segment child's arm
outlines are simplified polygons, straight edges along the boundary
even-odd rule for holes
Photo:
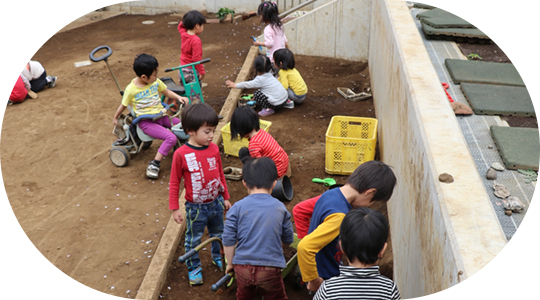
[[[298,246],[298,262],[301,272],[303,281],[308,282],[319,279],[315,258],[316,254],[323,248],[335,239],[339,234],[340,226],[345,214],[343,213],[335,213],[328,216],[316,229],[301,240]]]
[[[230,195],[229,195],[225,177],[224,175],[222,163],[221,158],[219,152],[218,152],[216,156],[216,158],[220,175],[220,181],[224,189],[223,193],[222,193],[224,200],[224,211],[226,212],[231,208],[231,204],[229,200],[230,199]]]
[[[122,104],[120,104],[113,118],[113,125],[117,126],[118,124],[118,119],[122,112],[124,111],[127,106],[125,106]]]
[[[264,46],[268,48],[272,48],[274,44],[274,42],[275,36],[274,38],[275,33],[273,27],[272,29],[272,25],[268,25],[264,30],[264,43],[262,43],[262,46]]]
[[[310,220],[313,212],[316,201],[320,198],[321,195],[308,199],[299,203],[293,207],[293,215],[294,221],[296,228],[297,235],[299,239],[303,239],[308,233],[310,224]]]
[[[249,81],[239,82],[241,83],[235,83],[229,80],[225,82],[227,86],[227,87],[232,88],[244,89],[259,88],[262,86],[262,80],[260,76],[256,76],[253,80]]]
[[[229,212],[227,213],[222,236],[222,241],[224,249],[226,261],[227,262],[226,273],[232,272],[233,268],[233,259],[235,251],[235,246],[237,242],[238,223],[237,212],[236,206],[233,206]]]
[[[183,104],[185,104],[189,102],[189,99],[185,97],[180,96],[174,92],[168,89],[164,89],[162,93],[167,97],[171,99],[176,99],[182,103]]]
[[[294,234],[291,221],[291,216],[289,212],[288,212],[285,207],[285,212],[283,221],[282,226],[282,240],[281,238],[282,243],[288,246],[294,242]]]
[[[284,72],[280,70],[278,80],[286,90],[289,88],[289,85],[287,76],[284,75],[285,72]]]
[[[173,162],[172,162],[170,179],[169,188],[169,208],[173,211],[172,215],[174,220],[180,225],[183,221],[183,212],[179,208],[179,196],[180,184],[182,176],[182,163],[181,154],[175,152],[173,155]]]

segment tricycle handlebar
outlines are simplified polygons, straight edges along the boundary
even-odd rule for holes
[[[103,45],[96,48],[90,53],[89,58],[94,62],[98,62],[104,60],[106,61],[108,57],[110,57],[112,54],[112,50],[109,46]],[[106,51],[108,52],[101,56],[96,58],[94,55],[99,51],[104,49],[108,50]]]
[[[175,67],[171,68],[165,69],[165,72],[168,72],[176,70],[183,68],[189,67],[194,65],[203,64],[211,61],[211,58],[205,58],[207,59],[200,60],[200,61],[188,64]]]

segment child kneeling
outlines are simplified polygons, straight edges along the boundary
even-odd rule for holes
[[[389,226],[387,220],[381,212],[364,207],[350,210],[341,222],[339,246],[349,261],[349,266],[342,265],[339,267],[341,275],[325,280],[315,295],[314,300],[325,299],[390,299],[395,300],[400,299],[400,294],[396,284],[387,277],[380,275],[377,263],[382,257],[386,249],[389,232]]]
[[[277,170],[273,161],[268,156],[256,159],[248,158],[243,168],[243,182],[248,190],[249,195],[233,205],[227,214],[223,236],[223,244],[227,263],[226,274],[234,270],[237,281],[237,299],[254,299],[257,291],[266,299],[287,299],[280,269],[287,267],[283,252],[282,243],[288,245],[293,242],[293,232],[290,214],[284,204],[270,195],[277,180]]]

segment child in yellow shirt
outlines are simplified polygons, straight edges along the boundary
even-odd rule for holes
[[[273,53],[274,59],[275,67],[279,69],[278,79],[285,89],[287,90],[289,99],[293,101],[296,104],[300,104],[305,100],[308,90],[307,86],[304,81],[297,69],[295,67],[295,62],[293,53],[288,49],[284,48],[276,51]]]

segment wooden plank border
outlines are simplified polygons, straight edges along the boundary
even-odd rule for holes
[[[166,280],[167,272],[179,243],[181,237],[186,228],[185,221],[181,224],[177,224],[171,216],[147,271],[135,299],[158,300],[160,292]],[[219,146],[222,142],[221,130],[230,120],[234,111],[237,106],[238,100],[243,90],[241,89],[232,89],[229,94],[220,112],[223,118],[218,125],[213,140],[213,142]],[[253,62],[258,53],[257,47],[251,46],[240,72],[237,77],[236,82],[240,82],[248,80],[250,74],[251,74]],[[183,190],[179,198],[180,208],[184,213],[185,219],[185,190]]]

